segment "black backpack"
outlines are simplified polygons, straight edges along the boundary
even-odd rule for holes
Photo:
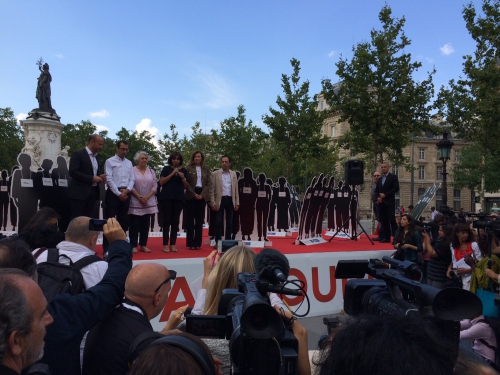
[[[63,254],[59,256],[59,250],[56,248],[40,248],[34,255],[36,260],[44,251],[48,251],[47,260],[37,265],[38,283],[47,301],[50,302],[59,294],[67,293],[74,295],[84,292],[85,288],[83,277],[81,273],[81,269],[97,261],[102,261],[102,259],[95,255],[89,255],[75,262],[71,261],[69,257]],[[61,256],[69,260],[70,265],[58,263]]]

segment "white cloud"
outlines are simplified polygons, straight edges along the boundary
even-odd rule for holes
[[[328,53],[328,57],[333,57],[335,55],[335,51],[333,50]]]
[[[16,118],[18,123],[19,123],[20,120],[25,120],[28,115],[29,114],[22,113],[20,113],[16,116],[14,117]]]
[[[154,138],[153,141],[154,144],[157,145],[157,142],[160,137],[160,133],[158,128],[151,126],[151,120],[147,118],[143,118],[136,126],[135,129],[137,132],[147,131],[152,134]]]
[[[204,103],[208,108],[218,109],[226,107],[234,106],[237,102],[233,93],[229,85],[223,77],[213,71],[209,71],[205,70],[199,74],[200,81],[204,84],[205,88],[205,95],[209,97]]]
[[[455,51],[451,43],[447,43],[442,47],[440,47],[441,52],[445,55],[449,55],[455,52]]]
[[[110,116],[109,115],[109,113],[105,110],[99,110],[101,111],[94,112],[90,112],[90,116],[93,117],[99,117],[101,118]]]
[[[95,125],[94,123],[95,128],[96,126],[96,131],[99,132],[104,131],[108,131],[108,133],[110,129],[108,127],[101,125]]]
[[[63,54],[61,53],[57,54],[55,56],[61,59],[63,59]]]
[[[434,59],[426,57],[425,56],[425,60],[429,63],[431,64],[434,63]]]

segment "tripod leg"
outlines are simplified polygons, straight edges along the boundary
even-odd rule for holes
[[[364,233],[367,238],[371,243],[373,246],[374,244],[373,240],[369,237],[369,236],[363,227],[358,219],[356,217],[356,220],[358,224],[361,229],[361,232]],[[361,235],[360,233],[359,235]]]

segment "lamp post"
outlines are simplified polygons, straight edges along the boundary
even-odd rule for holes
[[[439,160],[443,161],[442,182],[442,206],[447,206],[447,181],[446,162],[450,159],[451,149],[455,143],[448,139],[448,132],[445,130],[443,133],[443,138],[436,144],[438,149],[438,154]]]

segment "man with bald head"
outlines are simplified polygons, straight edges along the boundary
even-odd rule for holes
[[[46,327],[54,321],[47,309],[47,303],[37,283],[21,270],[10,268],[0,269],[0,374],[20,374],[26,368],[38,360],[43,356]]]
[[[98,238],[99,232],[89,230],[89,217],[81,216],[72,220],[68,226],[65,236],[65,241],[60,242],[56,247],[59,251],[59,255],[64,255],[59,258],[59,263],[65,264],[69,264],[70,260],[75,263],[83,258],[91,256],[91,263],[81,269],[82,275],[86,290],[101,281],[108,268],[108,263],[96,257],[94,251]],[[43,249],[35,249],[33,253],[38,264],[47,261],[48,249],[43,250]]]
[[[155,263],[142,263],[135,266],[130,272],[126,279],[124,297],[123,302],[102,321],[89,332],[84,352],[83,369],[83,375],[125,374],[128,369],[127,359],[130,346],[137,336],[145,332],[154,332],[149,320],[158,316],[164,307],[171,289],[172,281],[176,276],[175,271],[170,271],[162,265]],[[183,312],[187,306],[185,308],[179,309],[167,323],[161,333],[166,333],[179,323]]]

